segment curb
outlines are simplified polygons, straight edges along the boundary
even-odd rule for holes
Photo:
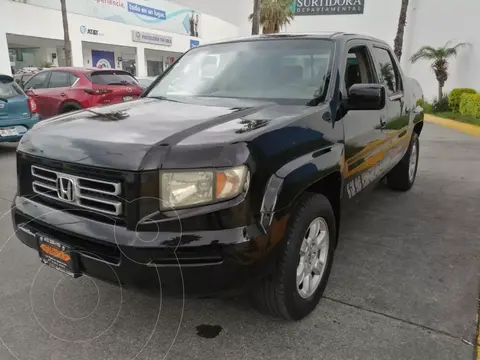
[[[474,136],[480,136],[480,126],[477,126],[453,120],[437,117],[430,114],[425,114],[424,121],[427,122],[446,127],[452,129]]]

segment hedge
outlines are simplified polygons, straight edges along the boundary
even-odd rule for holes
[[[463,94],[461,98],[460,107],[460,113],[463,115],[468,115],[473,116],[477,118],[480,118],[480,94]]]
[[[459,112],[461,99],[463,94],[476,94],[476,90],[469,88],[456,88],[451,91],[448,96],[448,103],[451,110],[455,112]]]

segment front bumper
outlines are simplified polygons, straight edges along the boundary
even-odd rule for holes
[[[163,291],[207,294],[228,292],[248,287],[267,274],[275,257],[273,242],[255,226],[211,231],[198,231],[193,233],[155,232],[137,232],[112,224],[104,223],[67,212],[58,210],[22,197],[16,197],[12,204],[12,218],[17,237],[26,245],[38,251],[37,233],[45,235],[69,245],[78,250],[80,271],[94,277],[129,287],[146,288],[156,288],[160,285]]]

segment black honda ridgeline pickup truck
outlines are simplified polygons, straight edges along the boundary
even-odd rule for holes
[[[75,277],[87,274],[101,279],[139,288],[155,287],[204,294],[248,290],[261,308],[278,317],[295,320],[305,317],[316,307],[327,283],[338,239],[341,212],[350,201],[384,178],[393,190],[408,191],[414,183],[419,153],[419,138],[423,125],[423,109],[416,104],[422,95],[417,83],[405,76],[386,42],[355,34],[333,33],[318,35],[296,34],[266,35],[202,46],[189,50],[145,91],[141,98],[120,104],[77,111],[41,122],[23,137],[17,151],[18,191],[13,204],[12,215],[18,238],[25,244],[37,251],[42,262]]]

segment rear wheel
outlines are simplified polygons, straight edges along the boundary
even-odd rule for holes
[[[408,191],[413,185],[415,181],[418,166],[419,152],[419,139],[417,133],[413,132],[408,150],[402,159],[387,175],[387,182],[389,187],[394,190],[401,191]]]
[[[63,105],[59,112],[59,114],[64,114],[69,112],[76,111],[81,109],[81,106],[75,103],[68,103]]]
[[[332,264],[336,238],[335,217],[331,204],[324,195],[307,193],[302,199],[292,213],[292,218],[284,236],[284,248],[279,257],[271,274],[265,278],[254,294],[255,303],[260,310],[273,316],[289,320],[300,320],[312,312],[317,305],[326,287]]]

